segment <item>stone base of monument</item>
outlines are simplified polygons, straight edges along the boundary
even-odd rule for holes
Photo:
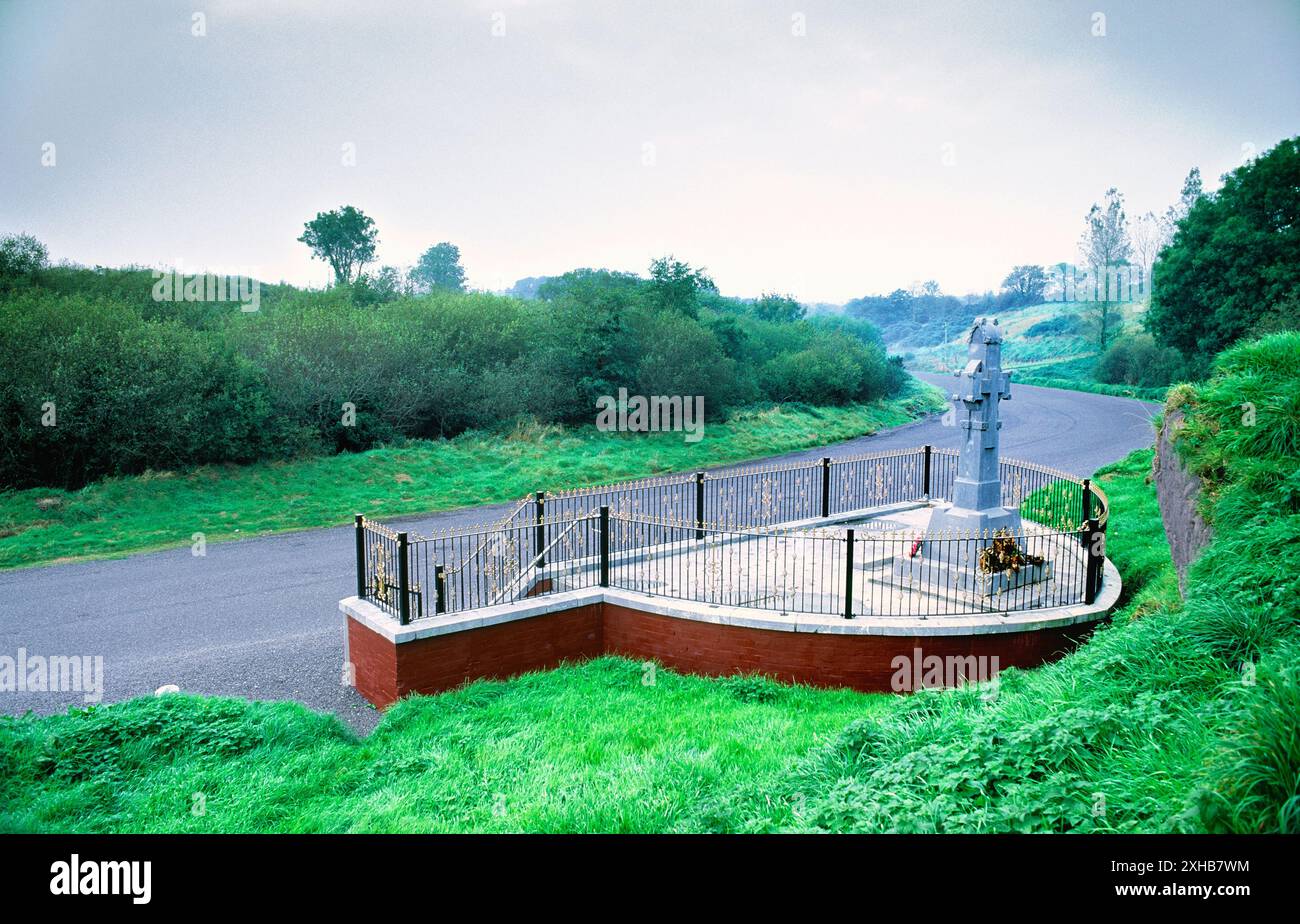
[[[1033,606],[1038,593],[1045,592],[1054,573],[1052,561],[1024,565],[1014,570],[983,572],[978,565],[978,553],[989,543],[976,540],[958,543],[969,548],[953,556],[957,560],[945,560],[954,550],[950,547],[941,551],[933,548],[938,543],[924,543],[915,556],[900,555],[891,563],[894,576],[907,582],[915,592],[939,595],[950,593],[971,599],[992,597],[1012,591],[1019,591],[1016,601],[1017,607]],[[943,540],[951,546],[953,540]],[[1043,585],[1036,591],[1033,585]]]
[[[1003,507],[995,507],[979,510],[972,510],[955,507],[951,502],[936,506],[926,528],[926,534],[935,535],[946,531],[955,536],[964,534],[977,535],[983,533],[992,534],[1003,528],[1013,534],[1020,531],[1022,523],[1019,512]]]
[[[1047,582],[1054,575],[1051,561],[1023,562],[1019,567],[987,572],[980,567],[981,555],[997,543],[1011,542],[1010,551],[1019,551],[1022,521],[1018,511],[1002,507],[972,510],[945,503],[934,508],[925,529],[926,538],[917,548],[915,554],[898,556],[892,564],[893,575],[906,581],[917,592],[943,595],[950,593],[969,598],[985,598]],[[1017,596],[1017,605],[1032,605],[1034,595],[1022,593]]]

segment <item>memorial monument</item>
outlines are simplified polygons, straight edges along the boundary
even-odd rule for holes
[[[935,507],[923,537],[914,544],[909,555],[896,561],[895,570],[901,575],[932,583],[937,575],[954,590],[985,596],[1051,579],[1052,563],[1023,552],[1018,541],[1023,529],[1019,510],[1003,507],[999,463],[1000,435],[999,403],[1011,398],[1010,373],[1002,371],[1000,354],[1003,337],[995,319],[977,318],[968,336],[968,357],[965,367],[956,374],[961,381],[951,399],[957,403],[958,424],[962,435],[951,502]]]
[[[952,502],[937,509],[930,522],[930,532],[946,529],[980,533],[1006,529],[1013,532],[1020,528],[1020,512],[1002,507],[999,465],[1000,432],[999,403],[1011,397],[1010,374],[1002,371],[1000,361],[1002,335],[995,320],[977,319],[968,336],[968,360],[963,370],[956,375],[961,379],[957,392],[950,397],[959,404],[957,426],[963,431]]]

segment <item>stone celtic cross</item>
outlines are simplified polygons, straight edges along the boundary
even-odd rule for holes
[[[974,510],[986,510],[1001,506],[999,462],[1000,431],[999,402],[1010,397],[1010,374],[1001,370],[1000,355],[1002,336],[995,322],[980,319],[973,326],[968,339],[968,361],[961,373],[960,391],[953,397],[964,406],[966,417],[958,424],[964,430],[954,491],[954,506]]]
[[[965,367],[957,374],[960,379],[957,392],[951,396],[965,416],[957,422],[963,432],[951,505],[940,510],[931,527],[981,531],[1019,527],[1019,514],[1001,506],[1001,489],[999,465],[1000,431],[999,402],[1010,397],[1010,374],[1002,371],[1000,356],[1002,335],[995,320],[977,319],[968,335],[968,358]]]

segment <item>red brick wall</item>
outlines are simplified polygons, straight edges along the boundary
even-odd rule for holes
[[[791,632],[735,627],[652,614],[614,604],[604,604],[604,635],[606,652],[655,660],[681,672],[721,677],[737,673],[760,673],[782,681],[830,687],[846,687],[866,691],[889,691],[896,669],[891,662],[899,654],[912,658],[914,649],[921,649],[921,657],[998,656],[998,668],[1035,666],[1066,652],[1073,645],[1064,630],[1045,630],[1012,634],[917,637]],[[1072,635],[1077,639],[1081,633],[1075,628]]]
[[[553,668],[566,661],[582,661],[602,654],[600,603],[466,631],[428,637],[396,645],[349,618],[350,656],[356,670],[358,692],[381,708],[406,695],[413,693],[434,693],[458,687],[467,681],[484,678],[502,679],[531,671]],[[386,649],[386,657],[376,649]]]
[[[553,668],[566,661],[582,661],[602,654],[600,603],[462,632],[421,639],[398,646],[397,692],[399,698],[413,692],[428,693],[454,688],[470,680],[484,678],[502,679],[531,671]]]
[[[437,693],[479,678],[505,678],[607,653],[658,661],[678,671],[710,676],[758,672],[782,681],[872,691],[889,691],[896,671],[892,661],[899,654],[912,658],[919,647],[922,657],[998,657],[998,668],[1035,666],[1066,653],[1089,629],[1084,627],[996,634],[919,637],[801,633],[728,626],[649,613],[621,605],[597,604],[396,645],[349,618],[349,641],[358,692],[381,708],[410,693]]]
[[[354,670],[354,685],[359,693],[376,706],[384,708],[396,700],[397,646],[383,636],[375,632],[349,616],[347,621],[348,643],[348,656]]]

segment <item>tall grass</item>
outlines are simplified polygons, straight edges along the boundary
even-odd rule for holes
[[[260,831],[559,832],[695,830],[702,807],[741,785],[763,786],[791,761],[856,717],[874,712],[888,698],[845,691],[818,691],[746,676],[713,681],[677,675],[618,658],[601,659],[505,682],[480,682],[440,696],[409,698],[391,709],[371,737],[359,742],[336,720],[288,703],[255,703],[172,695],[41,719],[0,718],[0,831]]]

